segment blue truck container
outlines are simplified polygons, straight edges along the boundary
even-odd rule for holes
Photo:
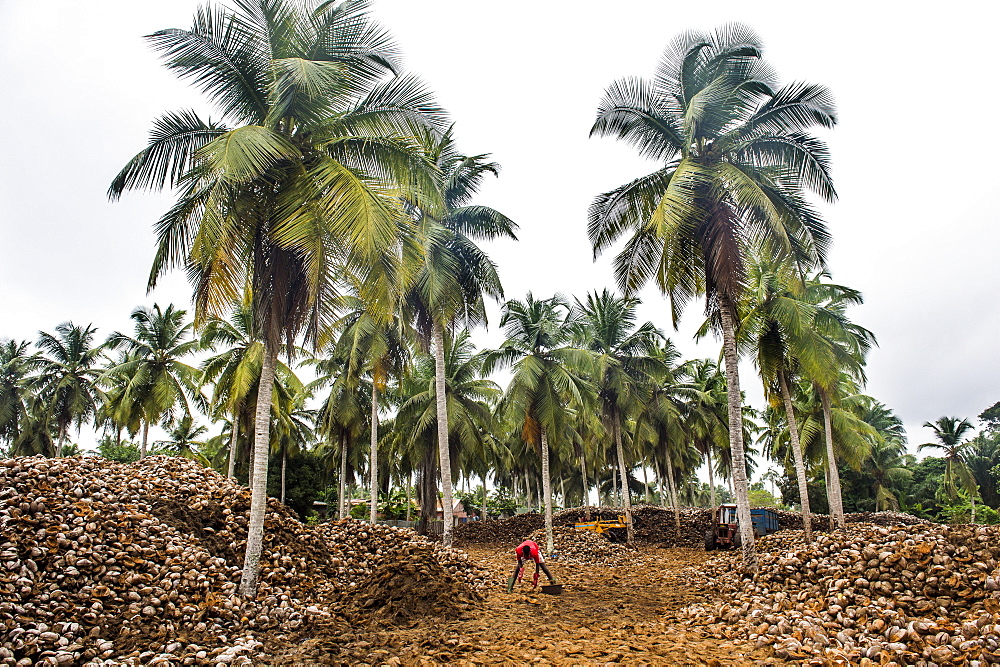
[[[779,524],[777,515],[772,510],[761,508],[751,509],[752,523],[756,537],[761,537],[765,535],[773,533],[779,530]]]

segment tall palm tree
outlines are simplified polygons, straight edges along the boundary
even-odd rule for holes
[[[45,428],[44,424],[52,423],[57,434],[56,456],[61,456],[69,426],[76,424],[78,429],[96,414],[102,393],[97,384],[100,371],[95,367],[101,355],[101,346],[91,347],[96,330],[92,325],[76,326],[70,321],[57,326],[55,335],[40,331],[37,345],[42,353],[37,376],[33,382],[37,405],[35,412],[40,421],[39,428]]]
[[[496,369],[511,366],[513,374],[499,409],[512,424],[516,424],[524,443],[539,450],[541,462],[542,499],[544,506],[547,549],[551,551],[553,547],[549,436],[560,433],[566,418],[567,405],[571,400],[580,405],[587,404],[587,395],[593,392],[583,376],[594,368],[588,351],[567,346],[573,335],[568,323],[570,307],[560,296],[537,301],[530,292],[525,301],[509,300],[504,305],[500,325],[507,337],[499,349],[486,352],[482,371],[488,375]]]
[[[632,234],[614,264],[619,285],[626,294],[634,293],[651,278],[670,299],[675,325],[686,303],[702,294],[722,335],[729,392],[729,414],[733,468],[744,561],[755,571],[756,553],[752,532],[742,437],[742,417],[735,333],[748,253],[759,252],[809,268],[823,262],[829,238],[822,220],[806,201],[803,191],[811,190],[830,202],[835,199],[825,144],[806,132],[813,126],[833,127],[836,118],[830,92],[822,86],[794,82],[778,89],[770,68],[763,59],[760,39],[746,27],[733,24],[707,34],[688,32],[677,37],[662,57],[654,80],[623,79],[606,89],[591,135],[616,137],[636,147],[642,155],[662,163],[662,168],[599,196],[590,208],[589,235],[596,256],[630,230]]]
[[[443,135],[424,133],[423,140],[428,158],[440,171],[439,195],[443,206],[439,215],[412,203],[412,209],[423,224],[424,258],[409,298],[409,308],[424,339],[432,343],[437,373],[437,431],[444,513],[443,544],[451,546],[453,494],[452,490],[450,448],[447,438],[450,431],[445,394],[445,331],[459,325],[467,329],[486,323],[484,296],[502,301],[504,294],[496,266],[476,243],[505,237],[516,240],[517,224],[495,209],[471,203],[487,175],[497,175],[500,167],[487,154],[468,156],[458,152],[450,127]]]
[[[972,523],[976,522],[975,498],[978,493],[978,486],[965,460],[967,443],[964,439],[967,433],[974,430],[974,425],[966,419],[954,417],[942,416],[934,422],[925,422],[923,426],[932,430],[937,441],[921,444],[918,449],[938,449],[943,452],[946,463],[945,472],[941,482],[943,490],[948,499],[954,502],[957,498],[959,489],[965,491],[969,496],[972,507]]]
[[[787,265],[760,259],[749,264],[740,335],[752,348],[768,400],[776,407],[780,405],[784,409],[797,483],[805,538],[811,542],[812,536],[806,465],[804,460],[790,387],[794,384],[802,367],[806,367],[806,373],[814,376],[822,373],[831,361],[826,342],[814,326],[816,304],[807,301],[806,287],[800,277]]]
[[[808,375],[815,385],[823,410],[827,465],[827,482],[831,519],[834,526],[842,528],[844,524],[844,513],[841,487],[835,454],[836,449],[833,438],[832,404],[845,396],[857,395],[857,384],[863,386],[866,381],[864,368],[867,352],[877,343],[873,332],[852,322],[846,315],[847,306],[864,303],[861,293],[845,286],[824,282],[825,274],[819,274],[806,281],[805,301],[816,305],[813,315],[813,329],[822,342],[813,346],[814,353],[821,358],[820,363],[809,364]]]
[[[477,451],[482,458],[497,457],[497,448],[488,434],[495,430],[492,408],[502,393],[498,385],[483,377],[481,356],[472,354],[474,350],[468,330],[464,330],[453,336],[447,336],[444,347],[445,401],[449,417],[447,439],[450,450],[446,459],[453,468],[451,472],[440,471],[441,479],[453,477],[464,456],[470,460]],[[396,422],[404,450],[412,450],[411,458],[418,461],[433,462],[438,428],[437,363],[433,357],[420,357],[404,385],[405,393],[400,396],[401,401]],[[428,502],[436,502],[436,484],[431,487],[435,466],[422,472],[421,477],[426,487],[421,497],[421,508]],[[449,498],[442,497],[442,508],[448,508]],[[448,530],[447,518],[443,529]]]
[[[135,336],[131,337],[119,332],[112,333],[105,344],[109,349],[122,350],[126,356],[107,371],[110,376],[125,378],[125,383],[121,391],[112,395],[114,402],[108,406],[112,414],[125,415],[135,410],[141,417],[143,434],[140,451],[143,458],[147,453],[149,424],[163,420],[171,423],[177,421],[175,410],[179,408],[183,415],[191,415],[190,398],[204,408],[198,389],[200,374],[196,368],[180,361],[198,350],[199,343],[192,335],[193,324],[184,322],[186,311],[176,310],[171,303],[164,311],[155,303],[152,308],[138,307],[130,314],[135,323]],[[127,417],[118,417],[121,422],[127,421]]]
[[[600,403],[602,416],[613,438],[616,458],[621,479],[626,480],[628,467],[622,436],[623,420],[647,400],[649,391],[666,370],[661,360],[652,355],[658,344],[665,337],[650,321],[635,327],[638,299],[618,297],[606,289],[599,293],[595,292],[587,295],[585,302],[576,301],[572,317],[577,346],[592,351],[597,371],[592,380]],[[635,543],[630,494],[625,484],[623,496],[628,545]]]
[[[400,236],[410,230],[398,202],[400,193],[433,210],[435,194],[433,170],[424,160],[414,137],[417,127],[440,123],[440,114],[427,91],[412,77],[395,77],[394,48],[385,32],[369,20],[365,1],[325,2],[314,9],[290,0],[241,0],[233,10],[204,7],[196,12],[191,30],[161,30],[147,37],[171,71],[193,82],[215,105],[222,121],[204,121],[193,111],[169,113],[155,121],[149,144],[115,177],[108,194],[114,199],[130,188],[177,189],[177,203],[157,222],[158,247],[150,277],[151,287],[166,270],[183,266],[194,283],[196,319],[200,322],[220,312],[249,289],[256,336],[265,344],[254,424],[255,464],[246,556],[239,590],[248,597],[255,596],[263,538],[272,382],[280,342],[290,344],[301,332],[316,342],[330,322],[329,300],[345,265],[362,274],[372,267],[389,276]],[[385,292],[391,280],[364,281],[375,292]]]

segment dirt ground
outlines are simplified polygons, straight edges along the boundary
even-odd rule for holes
[[[271,664],[580,664],[723,665],[772,663],[770,651],[733,640],[713,638],[678,614],[682,606],[711,599],[707,583],[692,571],[709,556],[701,550],[640,548],[630,566],[614,568],[548,563],[565,590],[560,597],[532,593],[530,583],[534,565],[529,563],[522,586],[509,595],[504,585],[514,565],[510,547],[469,546],[467,550],[479,564],[492,571],[497,585],[482,603],[455,620],[422,619],[404,626],[372,625],[364,627],[333,619],[324,626],[312,626],[307,637],[291,638],[286,648],[274,651]]]

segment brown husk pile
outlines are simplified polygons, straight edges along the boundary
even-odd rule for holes
[[[958,664],[973,660],[1000,665],[1000,528],[992,526],[956,526],[927,524],[918,527],[859,525],[828,535],[818,535],[812,544],[805,543],[801,531],[778,533],[758,541],[760,572],[753,578],[744,570],[737,552],[722,553],[707,564],[702,572],[708,580],[717,582],[724,603],[692,606],[688,613],[723,638],[743,637],[763,646],[774,646],[778,658],[797,660],[810,658],[828,662],[839,660],[854,664]]]
[[[184,458],[150,457],[129,466],[94,457],[57,459],[31,458],[0,460],[0,665],[25,659],[77,665],[98,658],[147,662],[162,656],[191,661],[236,659],[236,654],[258,645],[252,634],[303,632],[313,623],[329,619],[328,607],[343,606],[367,578],[415,552],[440,565],[434,575],[471,590],[486,585],[482,571],[461,552],[442,549],[406,530],[347,521],[309,529],[272,498],[268,502],[258,599],[249,602],[236,595],[245,544],[250,492],[239,484]]]
[[[630,557],[630,550],[619,544],[612,543],[609,539],[596,533],[565,526],[553,527],[554,549],[553,554],[544,554],[547,559],[561,564],[618,566],[626,564]],[[544,547],[546,540],[545,530],[541,529],[532,533],[528,538]]]
[[[714,510],[707,508],[680,507],[680,537],[677,536],[676,519],[672,509],[651,505],[638,505],[633,508],[633,522],[636,541],[641,544],[664,547],[682,547],[699,548],[703,546],[705,533],[711,527]],[[454,535],[457,544],[474,544],[517,543],[531,532],[544,526],[544,517],[538,513],[518,515],[507,519],[472,522],[456,527]],[[576,523],[597,520],[616,520],[625,513],[621,507],[573,507],[553,514],[553,526],[571,526]],[[898,512],[864,512],[844,515],[846,523],[869,523],[881,525],[915,525],[927,522],[914,516]],[[771,509],[778,517],[780,530],[803,528],[801,514],[784,510]],[[829,530],[829,516],[813,514],[812,519],[813,530],[824,531]]]

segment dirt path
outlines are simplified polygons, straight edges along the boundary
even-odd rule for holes
[[[459,620],[442,622],[420,622],[409,627],[379,628],[352,628],[333,622],[326,636],[313,637],[277,654],[274,663],[332,664],[341,662],[379,664],[603,664],[607,663],[701,665],[759,664],[771,654],[744,644],[712,638],[680,616],[681,607],[707,599],[706,583],[694,575],[693,569],[708,557],[704,552],[690,549],[641,549],[630,566],[617,568],[587,567],[550,562],[553,573],[566,586],[563,595],[556,597],[531,593],[530,582],[509,595],[503,585],[514,565],[509,548],[473,547],[466,548],[476,561],[493,572],[498,587],[482,605]],[[534,567],[529,566],[525,579],[529,581]]]

